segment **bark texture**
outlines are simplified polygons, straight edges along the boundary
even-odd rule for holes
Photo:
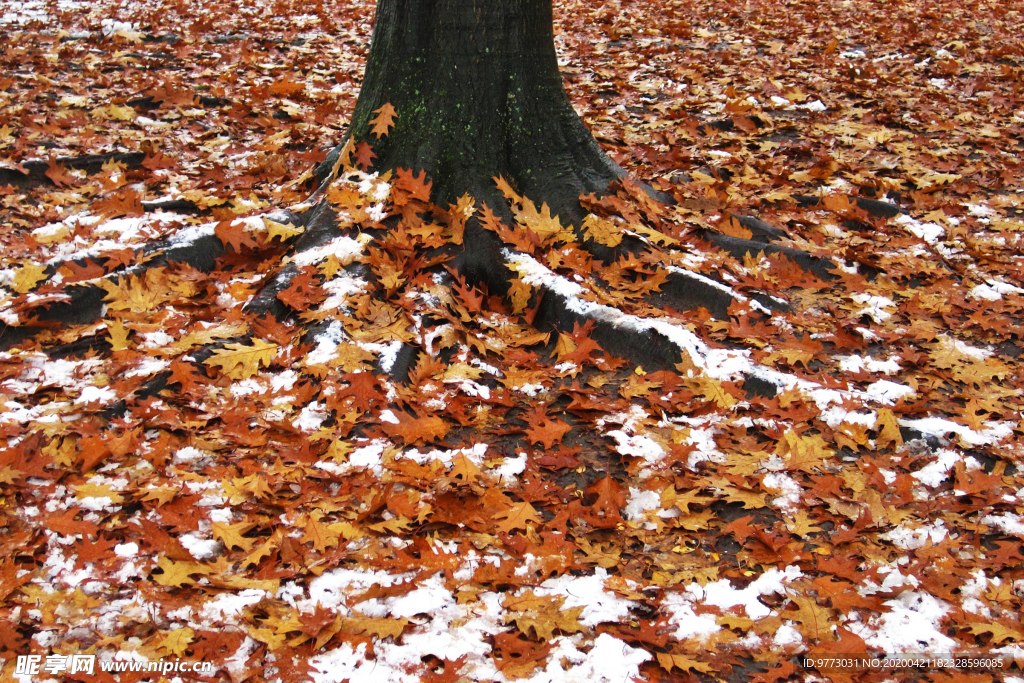
[[[609,183],[626,173],[602,151],[569,102],[563,87],[554,46],[551,0],[379,0],[368,64],[350,128],[354,141],[371,141],[377,156],[375,168],[423,170],[433,182],[434,201],[443,206],[467,192],[498,210],[500,201],[487,201],[497,195],[492,178],[500,175],[538,204],[545,202],[568,223],[580,219],[579,195],[605,191]],[[374,111],[389,103],[398,111],[396,125],[390,134],[377,140],[369,133]]]

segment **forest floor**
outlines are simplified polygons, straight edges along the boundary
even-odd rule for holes
[[[343,135],[358,89],[371,29],[373,2],[261,2],[0,0],[0,319],[11,328],[30,322],[69,287],[92,281],[108,291],[101,321],[45,330],[0,354],[0,681],[15,681],[15,656],[95,654],[102,663],[180,658],[214,663],[214,672],[182,679],[282,682],[824,680],[1024,681],[1024,473],[1024,274],[1024,65],[1021,3],[617,0],[556,2],[556,40],[570,98],[601,143],[633,175],[676,197],[674,207],[651,207],[625,192],[594,204],[593,238],[612,242],[623,224],[661,250],[667,263],[717,277],[741,295],[768,291],[791,309],[770,311],[744,295],[724,319],[658,306],[663,262],[593,263],[558,226],[537,236],[511,304],[463,283],[450,288],[417,271],[424,250],[458,238],[456,208],[438,223],[412,220],[385,235],[380,223],[425,199],[425,181],[408,173],[376,175],[364,149],[327,196],[347,222],[347,233],[313,256],[295,255],[307,279],[281,294],[294,320],[251,319],[242,307],[280,265],[297,228],[263,217],[306,198],[299,181]],[[531,328],[530,289],[542,280],[579,290],[581,298],[669,328],[689,349],[675,371],[651,371],[601,353],[587,336]],[[700,229],[750,237],[734,215],[753,215],[788,232],[786,244],[835,261],[826,281],[779,256],[730,257],[699,240]],[[178,264],[104,278],[137,260],[142,243],[207,230],[232,247],[209,273]],[[884,653],[1001,655],[999,667],[891,669],[806,663],[803,655],[852,656]],[[406,384],[380,377],[403,342],[425,350]],[[114,680],[112,673],[67,673],[55,658],[38,678]],[[742,376],[764,376],[781,388],[772,399],[748,393]],[[163,372],[166,386],[153,396],[136,390]],[[200,362],[192,353],[239,338]],[[156,680],[152,674],[124,672],[118,680]],[[310,343],[301,329],[317,325],[325,330]]]

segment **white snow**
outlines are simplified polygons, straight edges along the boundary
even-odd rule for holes
[[[612,437],[616,442],[616,451],[625,456],[642,458],[649,464],[654,464],[662,460],[666,454],[665,450],[655,441],[649,437],[642,435],[630,435],[622,430],[608,431],[607,436]]]
[[[234,619],[240,616],[245,607],[257,603],[268,595],[266,591],[257,589],[245,589],[238,593],[223,593],[208,601],[203,605],[199,616],[205,621],[211,623]]]
[[[868,646],[890,653],[950,653],[958,650],[957,642],[943,634],[939,629],[945,616],[950,611],[950,606],[926,592],[906,590],[896,598],[883,603],[889,608],[888,612],[870,617],[867,622],[852,621],[847,623],[849,630],[863,639]]]
[[[671,636],[676,639],[681,640],[695,637],[704,638],[721,630],[713,614],[702,614],[698,615],[694,612],[692,596],[688,594],[670,593],[662,600],[661,608],[669,614],[669,625],[677,629]]]
[[[643,521],[646,517],[645,513],[651,510],[655,510],[661,508],[661,500],[660,495],[657,491],[649,490],[641,490],[634,487],[630,487],[630,498],[624,510],[627,521]]]
[[[701,602],[727,610],[740,605],[750,619],[759,619],[772,615],[772,610],[758,600],[760,596],[770,594],[784,594],[786,583],[802,576],[800,569],[791,564],[781,571],[776,568],[771,568],[742,589],[735,589],[727,578],[702,586],[694,582],[685,589],[692,597],[692,602]]]
[[[895,546],[905,550],[915,550],[924,546],[929,542],[936,544],[945,539],[948,533],[943,520],[939,520],[934,523],[911,528],[901,525],[881,536],[883,538],[892,542]]]
[[[211,558],[217,555],[219,550],[219,542],[213,539],[203,538],[198,532],[182,534],[178,539],[182,546],[197,560],[203,560]]]
[[[800,507],[802,487],[790,476],[783,472],[771,472],[763,476],[762,483],[765,488],[777,494],[771,503],[785,513],[795,513]]]
[[[923,484],[930,487],[936,487],[942,484],[945,480],[949,471],[950,471],[958,460],[962,459],[962,454],[954,450],[948,449],[942,449],[936,452],[936,460],[910,475],[919,481]]]
[[[987,525],[996,527],[1006,534],[1024,537],[1024,520],[1020,515],[1009,512],[1004,512],[997,514],[990,514],[982,517],[981,522]]]
[[[940,417],[927,417],[918,419],[900,419],[898,422],[900,426],[911,428],[924,434],[942,437],[948,433],[955,433],[964,444],[971,446],[986,445],[996,443],[1010,436],[1013,432],[1013,424],[1009,422],[986,422],[987,429],[983,431],[977,431],[965,426]]]
[[[304,406],[299,415],[292,423],[292,426],[300,431],[309,432],[319,429],[323,422],[329,418],[330,414],[320,402],[314,401]]]
[[[898,356],[890,356],[884,361],[876,360],[872,358],[855,355],[851,355],[839,358],[841,369],[846,372],[857,373],[864,371],[889,375],[895,374],[899,372],[901,367]]]
[[[895,222],[905,226],[908,231],[928,243],[934,245],[941,241],[945,236],[946,233],[943,227],[935,223],[923,223],[905,214],[901,214],[900,216],[896,217]]]
[[[596,568],[594,574],[581,576],[571,576],[565,575],[547,580],[534,590],[535,595],[540,596],[563,595],[566,599],[562,608],[569,609],[580,606],[584,608],[579,617],[579,623],[592,627],[604,622],[619,622],[628,617],[633,602],[615,595],[605,590],[604,583],[608,576],[607,571],[603,568]]]

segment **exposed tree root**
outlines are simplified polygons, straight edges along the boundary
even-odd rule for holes
[[[22,161],[19,168],[0,168],[0,185],[11,185],[23,190],[45,184],[56,185],[46,172],[54,165],[91,174],[99,172],[106,163],[113,161],[130,168],[137,168],[141,166],[146,156],[144,152],[110,152],[112,153],[59,157],[52,161],[33,159]]]

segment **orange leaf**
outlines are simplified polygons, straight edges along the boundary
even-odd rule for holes
[[[394,125],[394,120],[397,113],[390,103],[386,103],[381,107],[373,112],[379,115],[370,121],[370,125],[373,126],[372,132],[378,139],[383,136],[388,134],[390,130]]]

